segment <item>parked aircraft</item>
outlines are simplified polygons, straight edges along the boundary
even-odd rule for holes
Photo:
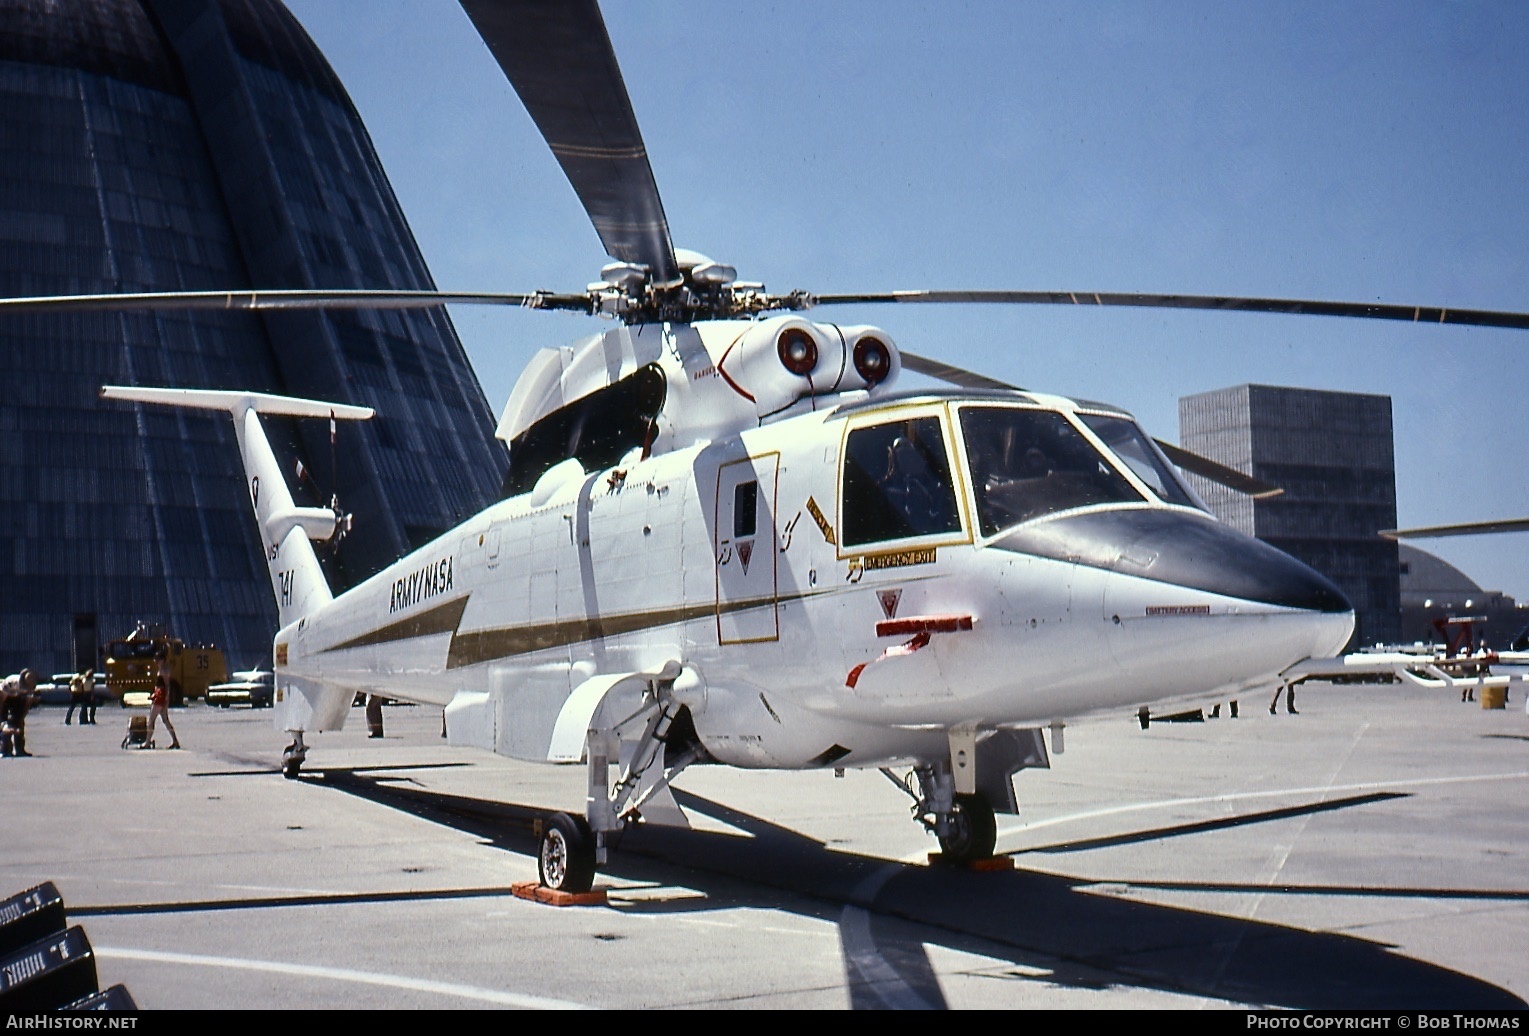
[[[282,770],[296,778],[307,758],[309,735],[343,726],[359,691],[443,707],[452,742],[588,769],[584,815],[553,814],[544,825],[538,863],[543,884],[566,892],[587,890],[626,823],[686,823],[669,787],[692,764],[771,769],[878,768],[903,790],[949,861],[976,862],[995,851],[996,814],[1018,811],[1012,776],[1061,752],[1064,724],[1079,716],[1180,700],[1223,698],[1276,684],[1296,664],[1338,652],[1353,631],[1353,609],[1329,580],[1290,557],[1213,519],[1174,465],[1216,475],[1218,469],[1152,439],[1124,409],[1005,385],[901,350],[883,328],[808,320],[810,308],[871,302],[1062,304],[1240,310],[1529,327],[1526,315],[1302,300],[1058,292],[917,291],[835,295],[771,294],[727,265],[673,245],[638,127],[597,4],[464,0],[463,5],[563,166],[613,261],[584,292],[504,294],[366,291],[250,291],[0,300],[0,309],[376,307],[482,302],[603,314],[619,323],[575,345],[538,353],[515,386],[498,427],[512,458],[503,499],[340,595],[330,591],[313,546],[344,529],[339,509],[296,505],[260,416],[364,420],[367,406],[238,391],[108,385],[107,400],[221,410],[233,418],[280,618],[274,641],[275,724],[290,737]],[[898,391],[904,368],[945,378],[954,389]]]

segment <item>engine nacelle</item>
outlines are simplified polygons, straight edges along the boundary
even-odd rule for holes
[[[900,355],[896,346],[885,332],[878,328],[867,326],[836,328],[843,337],[848,361],[845,374],[838,387],[842,390],[859,388],[885,390],[895,383],[902,368]]]
[[[726,350],[716,363],[718,375],[738,394],[753,403],[756,415],[761,418],[774,414],[807,397],[828,395],[849,390],[884,389],[894,382],[902,366],[895,346],[882,330],[866,326],[843,328],[830,324],[820,324],[789,315],[751,324]]]

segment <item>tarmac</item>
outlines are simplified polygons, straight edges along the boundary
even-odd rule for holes
[[[91,943],[102,988],[121,983],[141,1009],[840,1009],[1523,1010],[1529,991],[1529,721],[1518,685],[1505,710],[1404,685],[1302,686],[1295,714],[1269,715],[1266,700],[1242,700],[1238,716],[1140,727],[1134,713],[1070,725],[1050,768],[1017,775],[1021,816],[999,818],[1000,870],[963,870],[930,862],[934,841],[909,816],[909,798],[880,773],[779,773],[695,767],[678,781],[694,830],[632,829],[596,880],[606,904],[562,908],[515,897],[512,885],[536,881],[534,818],[583,807],[583,769],[528,764],[445,743],[439,709],[388,707],[385,738],[369,740],[360,708],[343,731],[315,737],[301,779],[283,780],[270,711],[189,706],[172,713],[184,750],[121,748],[131,710],[102,706],[96,726],[63,726],[63,708],[36,708],[28,722],[29,759],[0,759],[5,829],[0,845],[0,899],[51,880]]]

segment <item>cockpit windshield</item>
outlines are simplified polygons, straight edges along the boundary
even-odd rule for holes
[[[992,535],[1012,525],[1058,511],[1104,503],[1140,503],[1144,498],[1060,412],[1025,408],[972,406],[961,408],[960,416],[982,535]]]
[[[1078,414],[1081,419],[1155,494],[1168,503],[1203,509],[1203,505],[1195,498],[1163,460],[1146,435],[1134,421],[1120,416],[1096,414]]]

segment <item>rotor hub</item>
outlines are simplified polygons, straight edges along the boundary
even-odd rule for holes
[[[738,281],[736,268],[689,250],[674,250],[682,277],[678,283],[666,285],[654,284],[651,270],[643,264],[617,261],[602,267],[600,280],[586,287],[587,307],[590,314],[620,319],[629,324],[748,318],[773,310],[805,310],[816,301],[807,292],[797,291],[784,295],[770,295],[762,283]],[[549,307],[560,305],[549,295],[543,304]]]

